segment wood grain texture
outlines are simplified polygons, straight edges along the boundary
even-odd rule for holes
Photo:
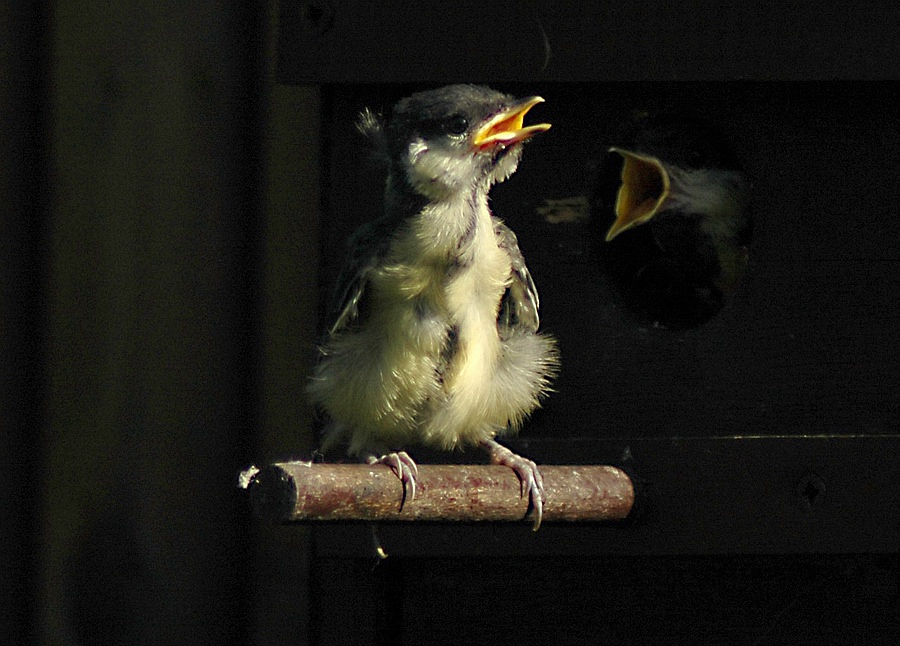
[[[520,480],[511,469],[500,466],[474,465],[420,465],[416,497],[401,504],[403,490],[399,480],[386,465],[331,465],[294,462],[270,465],[254,476],[248,488],[251,500],[259,515],[279,522],[353,520],[384,521],[442,521],[446,522],[523,521],[529,512],[529,500],[522,497]],[[630,478],[621,470],[607,466],[586,465],[582,466],[546,466],[541,469],[545,490],[544,522],[624,520],[630,512],[634,501],[634,491]]]

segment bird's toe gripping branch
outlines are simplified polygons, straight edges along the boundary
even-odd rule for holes
[[[506,447],[493,440],[489,440],[482,443],[483,448],[489,453],[491,463],[508,467],[514,471],[520,480],[520,493],[522,497],[528,496],[534,519],[533,531],[537,531],[541,525],[543,514],[543,507],[545,496],[543,478],[537,466],[534,462],[515,453]]]
[[[370,454],[366,459],[367,464],[384,464],[390,467],[394,473],[401,482],[403,487],[403,491],[400,508],[402,509],[405,503],[415,499],[417,484],[418,468],[414,460],[404,451],[388,453],[379,457]]]

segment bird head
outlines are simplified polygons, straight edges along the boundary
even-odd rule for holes
[[[600,164],[592,205],[602,242],[598,247],[604,268],[623,297],[624,304],[642,318],[670,329],[683,329],[701,324],[717,313],[735,290],[746,268],[751,230],[751,185],[732,149],[718,131],[697,116],[672,113],[657,115],[639,112],[613,139],[617,144],[608,148]]]
[[[482,86],[466,85],[452,85],[438,89],[418,93],[397,102],[385,127],[386,141],[394,174],[402,177],[407,187],[430,200],[443,200],[460,193],[480,189],[487,191],[492,185],[508,178],[516,169],[521,157],[521,143],[551,127],[546,123],[524,126],[524,117],[531,108],[544,100],[540,97],[534,96],[519,100]]]
[[[608,152],[621,160],[621,180],[614,207],[615,220],[607,232],[605,239],[608,243],[624,232],[672,213],[695,214],[711,235],[736,236],[745,227],[747,187],[738,163],[723,137],[709,125],[693,116],[677,114],[653,115],[642,113],[635,117],[633,132],[625,136],[630,145],[609,147]]]

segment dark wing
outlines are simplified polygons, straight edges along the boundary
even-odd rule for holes
[[[328,330],[329,336],[351,325],[360,317],[360,313],[364,308],[366,288],[371,272],[377,265],[379,259],[386,251],[390,238],[390,232],[385,221],[375,221],[361,227],[350,237],[348,255],[344,266],[339,276],[329,320],[333,321]]]
[[[515,328],[524,328],[535,332],[539,326],[539,299],[537,290],[518,245],[517,239],[513,231],[500,221],[495,218],[494,223],[494,229],[499,245],[510,256],[512,273],[512,280],[503,297],[498,317],[498,324],[502,330],[509,330]]]
[[[364,299],[366,287],[370,273],[377,264],[378,260],[385,252],[389,243],[392,228],[386,219],[382,218],[364,225],[355,231],[348,241],[348,255],[337,281],[335,297],[332,301],[328,319],[332,322],[328,330],[329,336],[346,327],[359,318]],[[387,162],[387,148],[382,117],[367,108],[360,113],[356,125],[359,132],[370,140],[375,157]]]

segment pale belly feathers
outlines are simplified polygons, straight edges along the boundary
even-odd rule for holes
[[[511,280],[510,256],[498,244],[486,203],[465,230],[435,230],[434,219],[415,223],[394,239],[384,264],[372,272],[366,294],[371,300],[368,319],[362,327],[337,333],[329,340],[309,391],[334,421],[325,443],[348,439],[351,453],[376,452],[416,443],[447,449],[485,440],[516,426],[538,405],[539,398],[548,388],[548,377],[556,363],[554,340],[529,331],[513,331],[501,338],[497,322],[501,299]]]

